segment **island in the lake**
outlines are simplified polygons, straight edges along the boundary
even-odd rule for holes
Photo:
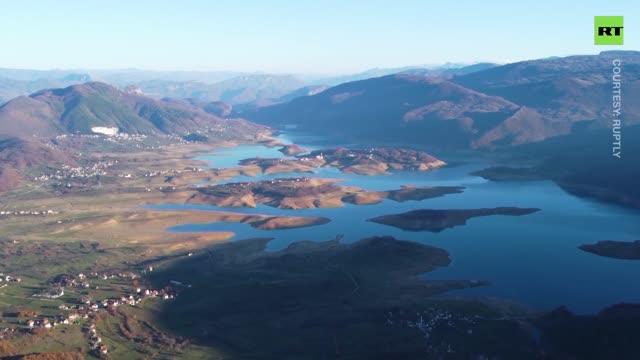
[[[476,217],[494,215],[501,215],[520,216],[530,214],[541,210],[537,208],[499,207],[494,208],[466,209],[451,209],[447,210],[431,209],[427,209],[415,210],[398,214],[385,215],[366,220],[368,221],[395,227],[405,230],[412,231],[423,231],[440,232],[448,228],[463,225],[471,218]]]
[[[627,241],[615,241],[607,240],[605,241],[600,241],[594,244],[586,244],[579,246],[581,250],[605,257],[628,260],[640,260],[640,240],[625,242]]]
[[[304,148],[296,144],[287,144],[280,148],[279,151],[286,155],[291,156],[297,156],[297,155],[309,152],[309,149]]]
[[[299,155],[294,158],[250,158],[242,160],[239,164],[245,167],[256,167],[266,174],[289,172],[315,172],[314,168],[323,167],[331,167],[339,169],[341,172],[362,175],[373,175],[388,174],[392,171],[426,171],[447,165],[446,163],[422,151],[400,148],[380,148],[358,149],[337,148],[313,151],[307,154]],[[303,153],[305,149],[300,148],[295,145],[288,145],[280,150],[286,154]]]
[[[241,182],[211,185],[198,188],[196,193],[186,200],[187,203],[192,203],[212,205],[224,207],[255,207],[259,204],[286,209],[322,208],[343,206],[345,202],[357,205],[364,205],[375,204],[387,199],[397,201],[422,200],[462,192],[464,188],[457,186],[433,187],[415,187],[405,186],[398,190],[382,191],[366,191],[357,187],[337,185],[338,180],[332,179],[300,177],[301,178],[283,178],[250,182]]]
[[[301,160],[319,158],[325,161],[324,166],[336,167],[345,173],[351,173],[365,175],[387,174],[390,170],[424,171],[437,168],[446,165],[445,161],[440,160],[425,152],[410,149],[400,148],[380,148],[358,149],[337,148],[328,150],[317,150],[312,152],[308,155],[299,157]]]

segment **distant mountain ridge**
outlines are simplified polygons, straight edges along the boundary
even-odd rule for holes
[[[16,97],[23,95],[27,95],[42,89],[49,88],[56,88],[69,86],[74,84],[78,84],[91,81],[90,75],[81,73],[72,73],[60,74],[60,78],[41,78],[33,80],[22,80],[2,77],[0,71],[0,105]]]
[[[222,101],[233,105],[246,104],[250,107],[259,107],[290,100],[298,96],[310,96],[308,89],[323,87],[323,84],[334,85],[341,83],[403,72],[412,73],[422,72],[435,76],[449,76],[487,64],[479,64],[468,66],[457,64],[445,64],[440,66],[410,66],[395,68],[370,69],[359,73],[329,77],[300,74],[278,74],[225,71],[156,71],[133,69],[102,70],[98,69],[42,70],[16,69],[0,68],[0,104],[20,95],[28,95],[39,90],[49,88],[58,88],[90,81],[106,82],[120,88],[134,86],[140,88],[146,95],[156,98],[191,98],[206,101]]]
[[[472,64],[452,63],[446,63],[441,65],[419,65],[390,68],[375,68],[352,74],[342,75],[330,77],[325,77],[313,78],[315,83],[329,84],[335,86],[340,84],[373,78],[397,74],[407,74],[431,76],[449,76],[457,74],[476,71],[495,66],[499,64],[487,63],[476,63]]]
[[[206,101],[198,99],[190,98],[179,99],[173,98],[163,98],[162,101],[171,103],[186,104],[199,108],[210,114],[220,117],[227,117],[232,114],[233,106],[224,102],[218,101]]]
[[[252,120],[275,126],[295,125],[300,129],[332,135],[339,135],[364,141],[387,142],[409,142],[437,147],[462,149],[500,147],[538,142],[552,137],[571,134],[576,127],[597,129],[610,126],[611,98],[611,60],[621,58],[624,64],[625,94],[640,94],[640,52],[628,51],[526,61],[500,66],[480,65],[468,72],[463,71],[447,76],[436,76],[414,71],[342,84],[328,89],[319,94],[295,99],[288,103],[261,108],[243,115]],[[640,103],[627,98],[623,108],[627,125],[640,124]]]
[[[205,101],[222,101],[232,104],[248,103],[258,101],[270,101],[289,94],[294,91],[311,84],[294,75],[266,74],[252,74],[233,72],[160,72],[138,70],[94,70],[90,71],[56,70],[45,71],[41,70],[0,69],[0,105],[18,96],[31,94],[42,89],[57,88],[93,81],[105,82],[120,88],[126,88],[132,86],[140,88],[146,95],[156,98],[193,98]]]
[[[86,74],[97,81],[105,82],[119,86],[125,86],[137,82],[155,79],[159,79],[167,81],[198,81],[206,83],[212,83],[219,82],[234,77],[246,74],[245,72],[233,71],[162,71],[138,69],[134,68],[124,69],[62,69],[42,70],[24,69],[0,68],[0,78],[6,78],[16,80],[27,81],[60,79],[70,74]]]
[[[204,101],[222,101],[234,105],[259,101],[274,100],[307,85],[303,80],[291,75],[244,75],[211,84],[196,81],[172,82],[161,80],[151,80],[133,84],[140,88],[146,95],[156,98],[192,98]]]

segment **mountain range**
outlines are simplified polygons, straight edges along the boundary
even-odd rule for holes
[[[472,65],[459,63],[446,63],[441,65],[423,65],[409,66],[390,68],[375,68],[352,74],[330,77],[310,78],[317,83],[327,84],[335,86],[344,83],[351,82],[395,74],[409,74],[431,76],[443,76],[443,77],[475,71],[499,65],[492,63],[477,63]]]
[[[249,108],[254,108],[290,100],[300,94],[309,95],[309,89],[325,88],[345,82],[402,72],[419,72],[440,75],[453,74],[460,70],[495,64],[478,64],[467,67],[460,64],[445,64],[438,66],[410,66],[398,68],[388,68],[372,69],[358,73],[338,76],[323,76],[303,74],[282,74],[252,73],[228,71],[157,71],[134,69],[106,70],[97,69],[43,70],[16,69],[0,68],[0,104],[20,95],[28,95],[41,89],[65,87],[70,85],[93,81],[105,82],[120,88],[135,86],[148,95],[155,98],[192,98],[204,101],[223,101],[233,105],[248,104]]]
[[[0,75],[0,105],[18,96],[30,94],[45,88],[57,88],[64,87],[75,84],[83,83],[91,80],[90,75],[82,74],[68,73],[70,74],[61,74],[61,76],[57,78],[41,78],[30,80],[24,80],[9,78],[5,78]]]
[[[134,134],[156,135],[161,134],[179,134],[208,129],[220,129],[228,139],[238,139],[252,135],[262,127],[243,120],[231,120],[223,119],[185,103],[172,103],[153,99],[130,92],[122,91],[110,85],[97,82],[91,82],[59,89],[42,90],[29,96],[20,96],[8,102],[0,107],[0,134],[18,137],[29,137],[33,136],[50,137],[54,135],[71,133],[92,134],[94,127],[117,127],[119,131]]]
[[[93,134],[96,127],[116,128],[120,131],[134,134],[183,136],[193,132],[212,130],[216,140],[248,140],[270,127],[280,128],[293,126],[299,129],[344,140],[387,145],[399,143],[444,150],[499,150],[511,157],[538,162],[539,173],[572,191],[635,206],[640,203],[640,196],[626,179],[637,177],[633,164],[633,138],[640,128],[640,104],[631,96],[640,92],[640,51],[610,51],[595,55],[585,55],[524,61],[505,65],[481,64],[440,69],[404,68],[399,73],[344,83],[332,87],[306,85],[296,77],[263,75],[238,76],[227,79],[216,85],[197,82],[177,82],[166,88],[166,81],[149,81],[144,89],[134,85],[122,89],[99,82],[94,82],[38,91],[28,96],[19,96],[0,106],[0,161],[3,165],[0,176],[8,183],[15,182],[17,168],[39,165],[40,158],[52,161],[65,160],[65,156],[46,144],[46,140],[61,134]],[[627,155],[620,163],[611,163],[612,61],[619,58],[623,65],[623,124]],[[3,82],[10,91],[25,91],[42,83],[31,78],[42,74],[16,70],[19,78]],[[86,74],[53,72],[47,83],[83,82],[88,79]],[[607,169],[621,180],[614,186],[605,186],[612,181],[588,175],[594,169]],[[592,149],[589,166],[580,166],[586,148]],[[8,74],[0,68],[0,75]]]
[[[303,80],[291,75],[243,75],[212,84],[197,81],[175,82],[170,82],[162,80],[151,80],[133,84],[141,89],[146,95],[156,98],[194,98],[207,101],[221,101],[232,104],[240,104],[253,102],[274,100],[307,85]]]
[[[433,69],[403,68],[400,73],[345,83],[335,86],[309,86],[295,76],[253,75],[238,76],[213,84],[198,82],[177,82],[169,84],[164,80],[145,81],[122,91],[112,86],[97,82],[39,91],[29,96],[18,96],[0,107],[0,134],[11,136],[49,135],[59,133],[89,133],[94,126],[117,127],[125,133],[182,133],[221,122],[223,117],[241,116],[253,121],[276,127],[294,125],[304,130],[374,142],[397,141],[447,148],[464,149],[494,148],[538,142],[584,129],[593,130],[605,128],[610,125],[611,99],[611,61],[620,58],[624,65],[624,90],[635,94],[640,88],[640,52],[618,51],[598,54],[532,60],[498,66],[491,63]],[[40,82],[29,78],[43,74],[17,70],[13,73],[0,68],[0,75],[18,74],[22,79],[6,86],[14,91],[24,91]],[[625,127],[639,123],[640,103],[628,100],[624,103]],[[46,82],[81,82],[88,79],[88,75],[81,73],[63,75],[56,70]]]
[[[39,71],[0,69],[0,105],[18,96],[31,94],[42,89],[57,88],[93,81],[106,82],[122,89],[133,86],[140,89],[144,94],[154,98],[193,98],[205,101],[223,101],[231,104],[256,103],[264,102],[271,104],[278,101],[277,99],[308,86],[307,82],[293,75],[245,74],[228,78],[223,76],[203,76],[199,73],[185,73],[182,77],[171,73],[164,75],[151,72],[132,72],[132,77],[127,77],[126,73],[79,73],[56,71],[47,72]],[[214,82],[207,82],[208,80],[222,78],[222,80]],[[148,78],[155,75],[159,78]],[[180,80],[183,76],[187,80]]]
[[[437,147],[461,149],[491,148],[518,145],[542,141],[556,136],[567,135],[580,128],[598,129],[610,126],[612,60],[620,58],[624,65],[625,93],[637,93],[640,88],[640,52],[618,51],[598,54],[534,60],[499,66],[478,66],[474,69],[445,76],[426,75],[413,71],[347,83],[330,88],[316,95],[297,98],[287,103],[257,109],[242,115],[251,120],[274,126],[294,125],[303,130],[376,142],[392,141],[413,143]],[[623,104],[627,127],[640,123],[640,103],[629,100]]]

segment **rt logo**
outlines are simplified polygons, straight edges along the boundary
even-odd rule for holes
[[[623,45],[623,16],[595,16],[594,25],[594,31],[595,45]]]

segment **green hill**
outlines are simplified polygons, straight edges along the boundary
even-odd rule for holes
[[[120,132],[149,135],[169,134],[182,135],[192,132],[214,130],[221,138],[230,140],[254,137],[259,132],[265,131],[265,127],[238,119],[221,119],[189,104],[164,102],[120,90],[104,83],[93,82],[60,89],[48,89],[37,92],[27,97],[23,96],[13,99],[0,108],[0,133],[7,135],[21,137],[36,135],[47,137],[54,135],[69,133],[92,134],[95,127],[117,128]]]

